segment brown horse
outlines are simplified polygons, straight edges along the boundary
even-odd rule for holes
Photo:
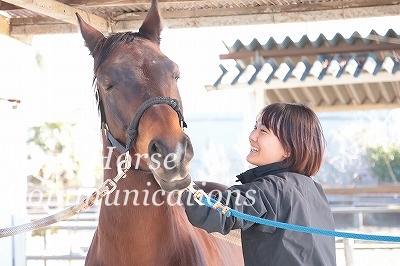
[[[160,51],[161,20],[156,0],[152,0],[152,5],[138,32],[118,33],[107,37],[86,23],[78,16],[81,33],[94,59],[94,78],[103,134],[103,155],[105,159],[104,175],[107,186],[115,190],[102,200],[98,226],[86,258],[86,265],[105,265],[109,266],[136,265],[243,265],[241,248],[191,225],[188,221],[183,207],[175,201],[176,194],[170,191],[185,189],[192,180],[189,174],[190,162],[193,156],[193,149],[189,138],[182,129],[184,122],[181,109],[181,101],[177,85],[179,74],[178,66]],[[127,170],[126,175],[122,175],[117,165],[123,165]],[[118,161],[131,155],[131,168],[126,161]]]

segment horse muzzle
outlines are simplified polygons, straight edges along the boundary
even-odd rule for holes
[[[165,141],[157,140],[150,141],[148,149],[149,155],[148,167],[153,173],[156,180],[162,189],[169,192],[175,190],[181,190],[187,187],[191,183],[190,170],[190,162],[193,157],[193,148],[189,138],[187,135],[183,135],[182,140],[172,147]]]

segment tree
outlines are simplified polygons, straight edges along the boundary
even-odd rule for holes
[[[29,137],[27,141],[29,148],[28,160],[30,160],[36,167],[35,172],[31,176],[31,182],[36,183],[40,183],[52,187],[61,187],[69,185],[75,185],[77,182],[77,177],[80,167],[80,163],[74,154],[74,148],[72,136],[74,125],[61,122],[46,122],[41,126],[34,126],[29,129]]]
[[[400,145],[378,145],[376,146],[371,146],[366,148],[366,159],[370,162],[373,173],[378,177],[380,182],[396,183],[400,182]]]

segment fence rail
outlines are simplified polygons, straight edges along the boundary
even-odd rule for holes
[[[364,225],[365,215],[375,215],[400,214],[400,186],[385,186],[387,187],[365,188],[348,188],[324,189],[331,204],[331,207],[335,220],[342,215],[350,217],[351,227],[361,230]],[[58,230],[67,234],[78,235],[85,232],[91,236],[97,227],[99,206],[95,205],[90,209],[76,215],[64,221],[49,226],[48,229]],[[336,241],[336,249],[345,251],[346,265],[351,265],[350,261],[353,257],[353,252],[359,250],[378,249],[383,250],[400,250],[400,243],[394,243],[362,242],[337,238]],[[79,247],[81,251],[77,252],[71,251],[71,248],[63,254],[55,254],[55,255],[43,253],[38,255],[32,253],[26,255],[27,265],[29,266],[29,261],[56,261],[81,261],[85,259],[88,246],[84,245]],[[46,216],[50,213],[55,212],[60,210],[58,198],[48,200],[42,200],[48,205],[44,206],[36,204],[28,204],[28,215],[31,220],[35,220]],[[79,237],[74,238],[79,239]]]

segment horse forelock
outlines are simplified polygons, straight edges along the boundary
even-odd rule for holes
[[[121,33],[116,33],[109,36],[98,43],[93,52],[94,62],[93,80],[92,85],[94,87],[95,95],[96,102],[99,114],[100,114],[101,122],[105,122],[105,115],[104,108],[101,101],[100,94],[98,90],[99,89],[96,83],[96,78],[97,80],[98,72],[97,74],[99,68],[118,45],[122,43],[131,43],[134,39],[138,37],[146,39],[151,40],[151,38],[145,34],[140,32],[123,32]]]
[[[94,75],[96,76],[97,71],[100,66],[108,57],[111,53],[119,44],[124,43],[128,43],[132,42],[135,38],[136,37],[141,36],[143,35],[138,32],[125,32],[121,33],[118,33],[111,35],[108,37],[103,39],[95,48],[93,52],[94,62]]]

